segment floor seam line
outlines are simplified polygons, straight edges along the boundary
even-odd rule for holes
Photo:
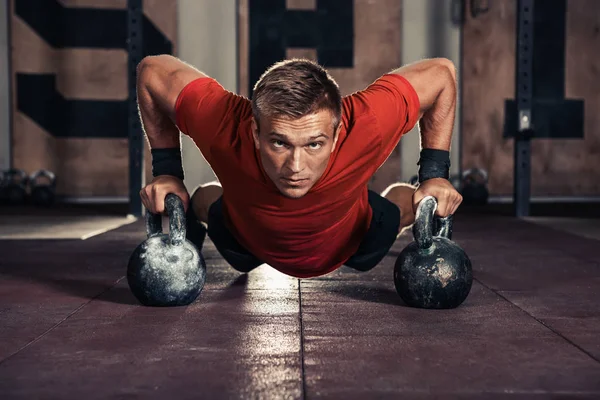
[[[556,330],[544,322],[540,319],[536,317],[511,301],[505,296],[488,286],[478,279],[474,279],[480,284],[487,289],[491,291],[501,298],[515,307],[528,316],[533,319],[539,324],[543,326],[548,330],[560,337],[565,341],[573,346],[593,360],[600,365],[600,360],[577,344],[572,341]]]
[[[302,304],[301,285],[301,281],[302,280],[298,279],[298,284],[299,306],[300,342],[301,371],[302,387],[302,398],[306,400],[306,379],[305,373],[304,338],[304,331],[302,313]]]
[[[94,300],[115,287],[120,281],[124,279],[124,275],[111,286],[105,290],[93,297],[88,301],[84,303],[74,310],[61,320],[49,328],[41,334],[24,345],[17,350],[0,361],[0,365],[1,365],[28,347],[34,344],[39,341],[44,337],[82,309],[84,307],[89,304]]]

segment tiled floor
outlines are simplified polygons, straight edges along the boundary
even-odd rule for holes
[[[580,218],[558,217],[528,217],[527,221],[535,223],[555,229],[588,238],[598,240],[600,240],[600,218]]]
[[[64,216],[52,215],[40,216],[30,215],[26,216],[18,215],[3,215],[0,227],[0,240],[4,239],[15,240],[56,239],[74,239],[85,240],[97,235],[113,230],[123,225],[135,222],[136,218],[132,216],[120,216],[116,217],[106,216]]]
[[[87,240],[0,240],[0,399],[58,398],[62,399],[153,398],[197,399],[202,398],[292,398],[512,399],[600,398],[600,241],[540,225],[505,217],[459,215],[456,219],[454,238],[468,253],[473,263],[475,280],[471,294],[460,308],[443,311],[419,310],[405,307],[395,291],[392,278],[394,258],[410,238],[401,238],[387,258],[375,270],[361,274],[344,268],[322,278],[299,280],[282,275],[265,265],[245,276],[227,266],[209,241],[203,250],[208,266],[208,281],[199,299],[189,307],[162,309],[140,307],[128,289],[124,275],[129,254],[144,237],[142,220]]]

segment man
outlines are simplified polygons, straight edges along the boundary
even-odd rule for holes
[[[443,217],[455,212],[463,198],[448,181],[450,142],[455,114],[457,90],[454,65],[447,59],[432,59],[405,66],[382,76],[364,90],[342,98],[337,84],[322,66],[307,60],[285,60],[269,68],[255,85],[251,101],[226,90],[213,79],[172,56],[163,55],[145,58],[138,67],[138,103],[143,126],[151,148],[154,180],[140,191],[142,202],[150,212],[163,213],[165,194],[173,193],[181,197],[188,213],[188,224],[198,219],[208,226],[208,234],[223,257],[238,271],[248,272],[265,262],[285,274],[297,277],[311,277],[326,274],[344,265],[364,272],[380,263],[402,229],[414,223],[414,210],[422,198],[430,195],[438,200],[437,214]],[[421,149],[418,188],[396,183],[379,195],[367,189],[368,181],[389,156],[404,133],[408,132],[420,120]],[[220,183],[201,186],[190,198],[183,183],[179,131],[190,136],[214,171]],[[196,235],[196,242],[202,242],[204,235]]]

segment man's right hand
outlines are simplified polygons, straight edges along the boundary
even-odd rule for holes
[[[142,202],[148,211],[154,214],[163,214],[166,210],[164,205],[167,194],[172,193],[180,197],[183,202],[184,208],[187,211],[190,199],[188,192],[182,180],[174,176],[168,175],[159,175],[153,179],[151,183],[146,186],[140,191],[140,195]]]

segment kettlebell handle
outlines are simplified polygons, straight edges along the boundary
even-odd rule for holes
[[[170,244],[173,246],[180,246],[185,242],[186,236],[186,222],[183,202],[179,196],[169,193],[165,198],[165,209],[169,217],[169,234]],[[148,238],[163,234],[162,227],[162,214],[155,214],[148,211],[146,213],[146,227]]]
[[[49,184],[48,185],[53,188],[57,187],[56,186],[56,177],[54,173],[48,170],[42,169],[40,169],[31,174],[28,179],[30,183],[31,183],[35,184],[36,180],[40,178],[40,177],[44,177],[49,180]]]
[[[433,237],[444,237],[448,239],[452,239],[452,234],[453,216],[451,215],[443,218],[435,216],[435,212],[437,208],[437,200],[431,196],[427,196],[420,201],[418,206],[413,227],[413,234],[419,248],[426,250],[433,246]]]
[[[27,182],[28,178],[27,173],[24,171],[20,169],[11,168],[3,172],[3,178],[10,180],[14,182],[16,177],[18,179],[20,184],[24,184]]]

